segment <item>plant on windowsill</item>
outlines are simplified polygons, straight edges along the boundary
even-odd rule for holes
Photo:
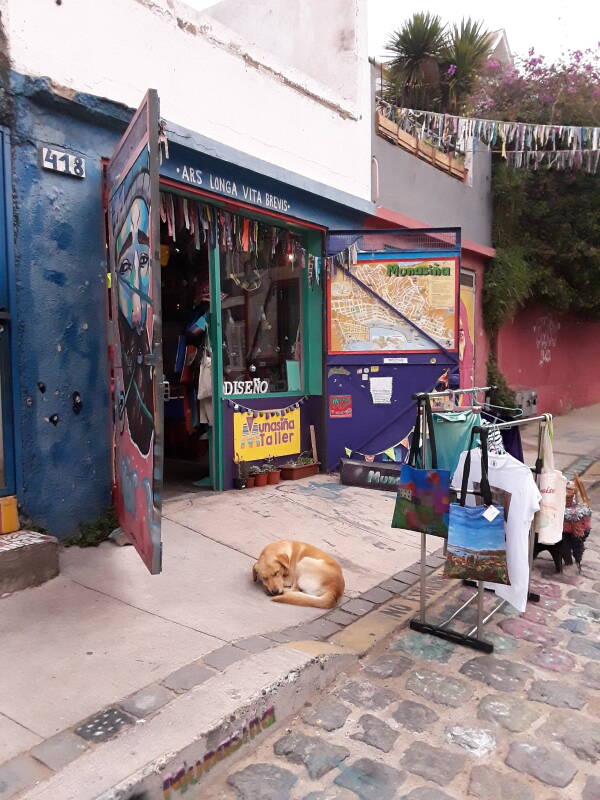
[[[307,477],[313,476],[319,472],[320,462],[314,460],[311,454],[305,452],[287,462],[281,466],[281,476],[282,480],[296,480]]]

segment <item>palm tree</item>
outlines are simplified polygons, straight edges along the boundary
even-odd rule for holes
[[[460,22],[460,26],[454,25],[448,33],[445,43],[440,52],[440,68],[444,110],[455,113],[460,111],[464,103],[473,91],[477,79],[489,54],[492,40],[490,32],[483,28],[483,23],[474,21],[469,18]]]
[[[426,13],[415,13],[402,27],[391,35],[386,46],[386,52],[392,57],[386,65],[386,74],[388,86],[387,94],[390,101],[401,105],[409,105],[415,108],[431,108],[438,101],[440,77],[438,63],[445,44],[445,35],[446,27],[442,23],[440,17]]]

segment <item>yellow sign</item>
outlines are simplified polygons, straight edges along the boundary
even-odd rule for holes
[[[300,434],[300,408],[281,413],[276,410],[267,410],[259,412],[260,416],[256,416],[252,413],[240,412],[234,412],[234,456],[237,461],[251,461],[299,453],[301,449]]]

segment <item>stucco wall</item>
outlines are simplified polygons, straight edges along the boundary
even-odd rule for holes
[[[255,44],[208,15],[171,0],[82,0],[57,3],[34,0],[0,0],[0,8],[10,43],[13,69],[20,74],[50,77],[56,84],[137,107],[148,87],[158,89],[162,116],[166,119],[256,157],[364,199],[370,199],[370,86],[366,44],[366,0],[336,0],[341,15],[323,15],[321,0],[292,0],[253,4],[270,11],[270,36]],[[300,7],[305,22],[299,31],[295,29]],[[311,69],[308,53],[318,53]],[[286,43],[281,54],[274,42]],[[285,63],[289,51],[293,63]]]
[[[533,306],[524,309],[502,327],[498,339],[498,363],[512,389],[535,389],[538,393],[538,411],[559,414],[574,408],[581,407],[600,402],[600,374],[597,369],[600,362],[600,323],[583,322],[571,316],[557,317],[539,307]]]
[[[428,226],[461,226],[463,239],[468,239],[485,246],[491,246],[492,205],[491,200],[491,156],[487,149],[480,144],[474,156],[473,179],[472,187],[434,167],[408,152],[377,135],[373,123],[372,130],[372,152],[378,162],[379,194],[375,201],[377,205],[396,211],[423,222]],[[372,65],[373,98],[377,68]]]
[[[51,100],[41,85],[36,87],[14,77],[16,94],[13,151],[15,218],[16,347],[17,363],[13,379],[17,384],[21,427],[16,432],[17,445],[21,450],[22,470],[18,476],[19,498],[24,513],[53,534],[64,537],[74,533],[79,522],[96,518],[110,505],[111,471],[109,388],[107,356],[106,271],[102,205],[101,158],[110,154],[120,134],[69,115],[67,105],[44,103]],[[49,145],[86,157],[86,179],[79,180],[40,169],[38,146]],[[77,391],[81,398],[81,413],[73,411],[73,394]]]

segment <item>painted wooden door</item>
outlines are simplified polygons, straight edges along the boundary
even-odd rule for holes
[[[154,574],[161,571],[162,554],[161,535],[161,494],[163,463],[163,395],[159,204],[159,100],[155,90],[149,90],[114,152],[107,171],[109,248],[114,359],[114,413],[116,504],[120,526],[137,550],[150,572]]]

